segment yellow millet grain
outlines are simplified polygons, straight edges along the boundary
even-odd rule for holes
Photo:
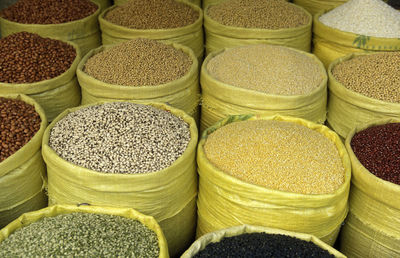
[[[204,149],[207,159],[215,166],[226,173],[245,182],[281,191],[305,194],[325,194],[335,192],[344,182],[344,168],[338,151],[334,143],[320,133],[298,124],[291,122],[268,120],[251,120],[232,123],[222,127],[209,135],[204,145]]]

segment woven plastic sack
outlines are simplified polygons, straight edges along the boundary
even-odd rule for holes
[[[4,97],[21,100],[35,107],[36,112],[40,115],[41,123],[39,131],[33,136],[29,142],[13,154],[0,163],[0,229],[23,213],[29,211],[40,209],[46,206],[45,198],[43,191],[45,184],[43,180],[45,176],[46,170],[41,154],[41,143],[43,135],[47,125],[46,117],[43,110],[33,99],[23,95],[0,95],[0,97]]]
[[[199,13],[199,18],[192,24],[182,27],[170,29],[134,29],[114,24],[104,19],[105,14],[118,6],[114,5],[106,9],[99,17],[99,22],[101,31],[102,43],[104,45],[110,45],[136,38],[148,38],[158,40],[165,40],[170,41],[187,46],[193,50],[199,61],[202,61],[204,49],[203,42],[203,12],[201,8],[193,4],[183,0],[177,0],[183,2],[190,6]]]
[[[202,110],[200,126],[200,131],[202,131],[229,115],[250,114],[256,114],[273,115],[278,114],[303,118],[318,123],[324,123],[326,116],[327,94],[327,77],[325,69],[322,63],[313,55],[301,51],[302,54],[309,56],[319,64],[321,72],[323,75],[323,80],[317,89],[307,95],[299,95],[289,96],[268,94],[233,86],[222,82],[216,79],[208,72],[207,67],[208,62],[214,57],[224,52],[226,49],[210,53],[203,63],[200,78],[202,90]]]
[[[197,237],[224,228],[243,224],[247,224],[278,228],[286,230],[311,234],[332,245],[335,241],[341,225],[346,216],[348,209],[347,201],[350,185],[351,167],[349,158],[344,146],[336,133],[324,126],[301,119],[276,115],[271,117],[258,115],[241,115],[237,116],[230,116],[204,131],[198,146],[197,157],[199,181]],[[227,124],[239,121],[260,119],[269,120],[288,121],[303,125],[324,135],[334,143],[337,147],[345,169],[344,183],[335,192],[328,194],[309,195],[279,191],[248,183],[231,176],[215,167],[207,158],[204,151],[204,145],[208,135],[219,128]]]
[[[327,120],[330,126],[341,136],[345,138],[351,130],[354,127],[359,124],[364,124],[370,121],[387,118],[400,118],[400,103],[393,103],[375,99],[368,97],[350,90],[336,80],[333,75],[332,72],[333,67],[339,63],[350,59],[356,56],[370,54],[375,54],[373,53],[354,53],[338,59],[331,63],[328,69],[328,76],[329,80],[328,85],[329,96],[328,103],[328,109]]]
[[[49,207],[37,211],[26,213],[22,215],[0,231],[0,243],[7,238],[15,231],[21,228],[29,225],[45,217],[54,217],[62,214],[77,213],[75,212],[83,213],[104,214],[120,216],[139,221],[149,229],[156,233],[160,252],[160,258],[168,258],[168,249],[166,241],[161,228],[153,217],[144,215],[133,209],[125,208],[116,208],[106,207],[90,206],[57,205]]]
[[[305,9],[313,15],[323,11],[327,11],[337,7],[342,4],[348,1],[349,0],[293,0],[293,3],[303,7]]]
[[[198,135],[194,119],[182,111],[160,103],[152,103],[154,107],[169,111],[173,114],[180,117],[190,125],[191,139],[184,153],[169,167],[157,172],[142,174],[114,174],[102,173],[78,166],[64,160],[48,145],[50,132],[54,125],[69,113],[87,106],[80,107],[67,110],[58,116],[47,128],[44,135],[42,147],[42,154],[47,166],[49,205],[60,204],[71,204],[88,203],[92,205],[133,208],[147,215],[153,216],[158,222],[163,230],[169,246],[170,255],[174,256],[184,251],[191,243],[195,233],[196,213],[197,181],[195,154]]]
[[[97,47],[101,45],[100,32],[98,22],[98,17],[100,13],[100,8],[98,8],[95,13],[85,18],[70,22],[58,24],[26,24],[10,21],[0,17],[0,29],[2,38],[14,33],[23,31],[40,34],[43,37],[47,37],[57,39],[64,41],[70,41],[76,44],[79,48],[83,57],[89,50]]]
[[[356,133],[372,126],[390,123],[400,123],[400,119],[383,119],[374,121],[355,128],[351,131],[346,139],[345,145],[350,157],[352,168],[352,184],[349,199],[349,203],[351,215],[347,220],[343,229],[341,245],[343,251],[350,256],[356,255],[360,257],[400,257],[400,251],[400,185],[395,184],[381,179],[377,177],[367,170],[359,161],[355,155],[351,147],[351,140]]]
[[[319,17],[324,13],[319,13],[314,16],[313,27],[313,41],[314,45],[313,52],[324,64],[327,68],[331,62],[340,57],[342,57],[354,52],[366,52],[389,51],[400,51],[400,39],[396,38],[391,39],[389,38],[380,38],[362,35],[341,31],[327,26],[320,22]]]
[[[70,44],[78,51],[75,59],[68,70],[56,77],[51,79],[33,83],[16,84],[8,83],[0,83],[0,94],[24,94],[34,99],[44,110],[46,117],[49,122],[53,120],[58,115],[63,111],[68,108],[74,107],[79,105],[81,100],[80,88],[76,76],[76,69],[81,59],[80,52],[76,44],[69,42],[67,43]]]
[[[190,258],[194,256],[202,250],[209,244],[221,241],[223,238],[237,236],[242,234],[251,233],[258,233],[263,232],[269,234],[274,234],[285,235],[293,237],[309,242],[311,242],[323,249],[327,250],[328,252],[336,257],[340,257],[344,258],[345,256],[333,248],[314,236],[308,234],[298,233],[283,230],[272,228],[258,226],[248,225],[242,225],[238,226],[232,227],[205,234],[194,242],[191,246],[180,258]]]
[[[238,46],[264,43],[269,44],[281,45],[294,48],[308,52],[311,50],[311,37],[312,33],[311,29],[312,23],[312,16],[305,10],[302,7],[298,6],[298,8],[304,11],[309,18],[308,24],[294,28],[273,30],[263,29],[256,29],[235,27],[223,25],[214,20],[207,14],[209,6],[204,10],[204,24],[206,39],[206,53],[208,54],[212,52],[226,48],[229,48]]]
[[[199,68],[197,60],[192,51],[187,47],[171,42],[165,42],[165,43],[183,51],[190,56],[193,63],[187,74],[176,80],[157,86],[140,86],[140,87],[116,85],[103,82],[89,75],[83,71],[85,64],[90,57],[111,47],[112,46],[102,46],[89,52],[80,62],[77,69],[77,75],[79,83],[81,87],[82,97],[82,105],[103,101],[118,100],[127,100],[159,102],[166,103],[184,111],[197,119],[199,118],[199,110],[198,106],[200,101],[200,91],[198,75]]]

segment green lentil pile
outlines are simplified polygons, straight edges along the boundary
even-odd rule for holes
[[[118,216],[102,214],[80,213],[73,213],[60,215],[53,217],[46,217],[39,220],[14,232],[10,236],[0,243],[0,257],[58,257],[62,256],[79,257],[159,257],[159,251],[158,241],[156,233],[149,229],[139,221]]]
[[[282,46],[264,45],[252,45],[229,49],[211,59],[207,65],[207,69],[212,76],[222,82],[230,85],[271,94],[286,95],[297,95],[308,94],[317,88],[321,83],[323,79],[323,70],[317,62],[310,57],[297,51]]]
[[[226,173],[243,181],[273,189],[289,192],[307,194],[325,194],[333,192],[344,183],[344,168],[336,146],[327,138],[318,132],[296,123],[282,121],[256,120],[251,120],[232,123],[224,126],[209,135],[204,145],[204,150],[207,158],[212,164]]]
[[[169,112],[150,106],[124,102],[116,102],[86,107],[70,113],[55,124],[50,133],[49,146],[63,159],[77,165],[103,173],[122,173],[126,174],[147,173],[161,170],[168,167],[182,155],[191,139],[189,125],[182,119]]]
[[[248,28],[273,29],[273,30],[278,29],[299,27],[307,24],[310,20],[306,13],[299,7],[284,0],[228,0],[215,5],[210,6],[207,10],[207,14],[214,20],[224,25],[228,26]]]
[[[332,73],[335,78],[348,89],[368,97],[388,102],[396,103],[400,103],[400,52],[385,52],[369,55],[357,56],[338,64],[332,69]]]
[[[163,84],[179,79],[189,72],[193,62],[188,54],[169,45],[150,39],[139,38],[125,42],[96,54],[88,59],[84,67],[84,72],[101,81],[112,84],[127,86],[151,86]]]
[[[173,0],[131,0],[126,3],[112,10],[105,14],[104,18],[110,22],[118,25],[134,29],[167,29],[183,27],[194,23],[199,17],[199,13],[190,6],[184,3]]]

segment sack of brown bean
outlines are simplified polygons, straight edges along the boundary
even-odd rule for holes
[[[44,180],[46,171],[41,152],[41,143],[43,134],[47,125],[47,121],[43,110],[33,99],[23,95],[0,95],[0,203],[0,228],[2,228],[25,212],[41,209],[46,206],[46,199],[43,190],[45,186]]]
[[[293,0],[293,3],[297,5],[301,6],[309,12],[314,16],[315,14],[335,8],[342,4],[347,2],[349,0]]]
[[[271,227],[314,235],[330,245],[334,243],[348,209],[347,201],[350,185],[351,167],[349,157],[338,135],[326,127],[303,119],[283,116],[240,115],[227,117],[205,131],[198,145],[197,156],[199,183],[197,237],[224,228],[242,224],[247,224]]]
[[[49,204],[71,204],[88,203],[92,205],[133,208],[147,215],[153,216],[161,226],[168,242],[170,254],[174,256],[181,253],[192,243],[195,233],[196,215],[197,181],[195,154],[197,142],[197,127],[193,119],[184,112],[161,103],[145,105],[128,102],[107,102],[107,103],[87,105],[65,111],[50,124],[45,132],[43,140],[43,157],[47,165]]]
[[[100,32],[97,18],[100,13],[99,5],[88,0],[66,0],[62,1],[56,0],[18,0],[16,3],[0,11],[0,30],[3,38],[4,37],[14,33],[23,31],[27,32],[36,33],[44,37],[48,37],[65,41],[70,41],[76,44],[79,48],[82,55],[85,55],[88,51],[101,45]]]
[[[364,124],[370,121],[386,118],[400,118],[400,90],[399,86],[400,76],[400,52],[381,52],[379,53],[354,53],[336,60],[331,63],[328,70],[328,75],[329,79],[328,88],[329,93],[327,121],[332,128],[341,136],[345,138],[351,130],[358,124]]]
[[[341,251],[350,257],[378,257],[387,258],[400,256],[400,202],[399,198],[400,194],[400,119],[383,119],[360,125],[352,129],[346,140],[346,148],[349,154],[352,165],[352,184],[349,199],[350,210],[341,234]]]
[[[200,91],[198,75],[198,62],[192,50],[182,45],[170,42],[160,42],[149,39],[139,38],[111,46],[103,46],[88,53],[82,60],[78,66],[77,75],[82,91],[82,105],[107,100],[128,100],[162,102],[183,110],[198,121],[199,117],[199,111]]]
[[[118,43],[136,38],[148,38],[158,40],[167,40],[190,47],[194,52],[200,62],[203,57],[204,45],[203,38],[203,14],[202,9],[193,4],[183,0],[149,0],[145,1],[139,0],[131,0],[120,6],[113,6],[105,10],[99,17],[100,28],[102,33],[102,45],[108,45]]]
[[[312,16],[305,10],[301,7],[287,2],[284,0],[271,0],[267,1],[261,0],[229,0],[217,4],[209,5],[204,11],[204,23],[206,39],[206,54],[222,49],[245,45],[266,43],[291,47],[309,52],[311,49],[311,34]]]
[[[214,52],[207,56],[202,66],[201,75],[202,99],[201,132],[221,119],[229,115],[248,114],[259,114],[270,115],[279,114],[303,118],[318,123],[324,123],[326,116],[327,92],[327,76],[324,66],[314,55],[298,50],[281,46],[260,44],[232,48]]]
[[[391,7],[381,0],[352,0],[326,13],[319,13],[314,16],[313,29],[313,42],[314,44],[313,53],[328,67],[331,62],[338,58],[354,52],[368,52],[391,51],[396,51],[400,50],[400,12]]]
[[[93,206],[54,205],[41,210],[23,214],[0,231],[0,257],[134,257],[169,258],[166,240],[160,227],[153,217],[142,214],[131,208],[117,208]]]
[[[308,234],[298,233],[272,228],[249,225],[242,225],[231,227],[208,233],[197,239],[185,253],[180,258],[189,258],[193,257],[197,258],[216,257],[291,257],[306,258],[310,257],[331,258],[337,257],[344,258],[345,256],[330,246],[314,236]]]
[[[183,0],[186,1],[190,3],[196,4],[197,6],[201,7],[201,2],[202,2],[201,0]],[[114,4],[117,5],[122,5],[131,0],[114,0]],[[203,0],[203,1],[203,3],[205,1]]]
[[[80,60],[80,52],[76,44],[49,38],[43,38],[37,34],[25,32],[19,32],[0,39],[0,94],[25,94],[31,97],[41,105],[45,112],[48,121],[52,121],[55,117],[67,108],[78,106],[81,98],[79,85],[76,76],[76,68]]]

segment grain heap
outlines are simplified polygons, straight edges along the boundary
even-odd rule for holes
[[[332,142],[321,134],[306,127],[292,122],[269,120],[252,120],[231,123],[220,128],[208,136],[204,146],[204,150],[208,160],[218,168],[228,174],[246,182],[281,191],[306,194],[323,194],[332,193],[344,183],[344,168],[337,149]]]
[[[98,9],[97,5],[88,0],[18,0],[17,2],[9,7],[4,9],[0,12],[0,16],[8,20],[25,24],[56,24],[65,23],[81,19],[91,15]]]
[[[369,36],[385,38],[400,38],[400,12],[391,7],[381,0],[352,0],[322,15],[319,19],[322,23],[328,26],[342,31]]]
[[[314,243],[305,241],[294,237],[278,234],[256,233],[246,233],[236,236],[223,238],[221,241],[209,244],[202,250],[192,257],[194,258],[211,257],[322,257],[335,257],[327,251],[319,247]]]
[[[188,73],[193,62],[188,55],[181,50],[176,49],[172,46],[149,39],[140,38],[131,40],[105,50],[89,58],[85,64],[84,71],[91,76],[101,81],[112,84],[128,86],[146,86],[163,84],[180,78]]]
[[[189,125],[180,118],[173,115],[169,112],[148,106],[124,102],[115,102],[86,107],[68,114],[53,127],[50,134],[49,146],[63,159],[77,165],[103,173],[147,173],[161,170],[169,166],[183,154],[190,140]]]
[[[80,213],[73,213],[60,215],[53,217],[46,217],[14,232],[10,236],[0,243],[0,257],[23,256],[33,256],[46,257],[55,256],[106,257],[118,255],[124,257],[159,257],[159,251],[158,242],[156,233],[149,229],[139,221],[118,216],[102,214]]]
[[[199,18],[199,13],[190,6],[184,3],[173,0],[149,0],[145,1],[139,0],[130,0],[130,1],[108,12],[104,17],[108,21],[118,25],[134,29],[167,29],[183,27],[193,23]]]
[[[350,90],[371,98],[394,103],[400,103],[400,90],[399,86],[400,82],[400,52],[386,52],[368,55],[357,56],[345,61],[338,63],[332,70],[333,77]]]
[[[67,71],[71,66],[77,55],[75,48],[71,45],[55,39],[44,38],[36,34],[25,32],[19,32],[0,39],[0,82],[9,83],[32,83],[51,79],[56,77]]]
[[[319,63],[315,62],[312,58],[297,51],[282,46],[264,45],[256,45],[252,46],[245,46],[226,50],[221,54],[217,55],[208,62],[207,69],[210,74],[221,82],[234,86],[266,93],[268,94],[287,95],[306,95],[313,91],[320,85],[323,79],[323,75]]]

